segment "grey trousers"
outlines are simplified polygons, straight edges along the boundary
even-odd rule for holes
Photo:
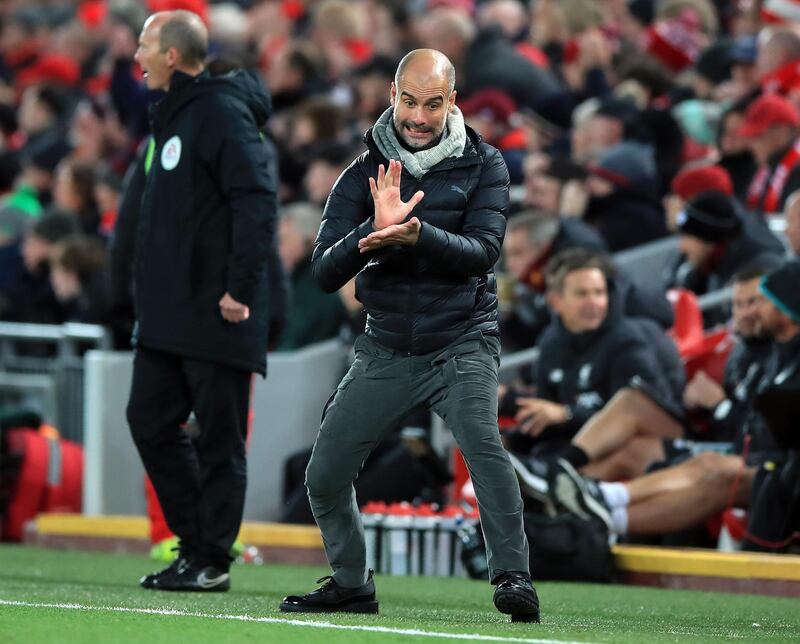
[[[320,429],[306,473],[306,485],[313,514],[322,534],[326,554],[337,583],[345,587],[358,587],[367,579],[365,539],[353,484],[372,448],[413,408],[424,403],[442,417],[452,432],[465,458],[475,489],[487,550],[490,580],[507,571],[529,572],[528,544],[523,527],[523,505],[518,482],[500,440],[497,423],[497,391],[500,342],[497,338],[476,335],[433,353],[411,357],[384,347],[365,336],[359,337],[355,345],[356,358],[325,409]]]

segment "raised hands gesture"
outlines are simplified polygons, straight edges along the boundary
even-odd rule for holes
[[[424,192],[418,190],[408,202],[401,201],[400,186],[402,163],[390,159],[387,172],[383,165],[379,165],[377,180],[370,176],[369,183],[371,192],[375,206],[375,221],[374,226],[377,231],[391,225],[403,222],[424,196]]]
[[[404,223],[403,222],[424,196],[424,191],[417,191],[408,202],[403,202],[400,195],[400,181],[403,165],[398,161],[390,160],[387,172],[383,165],[379,166],[377,179],[369,177],[369,184],[375,207],[374,228],[377,230],[359,241],[359,248],[362,254],[388,245],[413,245],[418,241],[421,222],[415,217]]]

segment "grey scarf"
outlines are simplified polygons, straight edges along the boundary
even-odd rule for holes
[[[379,118],[372,129],[372,136],[380,152],[389,160],[400,160],[403,165],[415,178],[419,179],[430,169],[443,160],[450,157],[459,157],[463,155],[466,143],[466,133],[463,116],[458,107],[454,107],[448,116],[444,132],[438,144],[432,148],[415,152],[409,151],[399,142],[393,124],[393,108],[389,107]]]

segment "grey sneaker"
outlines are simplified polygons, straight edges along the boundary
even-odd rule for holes
[[[609,509],[599,488],[595,482],[580,475],[568,461],[559,458],[554,465],[552,477],[551,494],[556,505],[566,511],[586,520],[598,520],[604,524],[610,533],[613,532],[613,523]]]
[[[509,452],[508,455],[520,485],[522,494],[545,504],[550,504],[551,498],[549,493],[548,474],[547,464],[536,459],[528,458],[517,456]]]

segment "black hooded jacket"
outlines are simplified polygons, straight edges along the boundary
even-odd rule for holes
[[[155,146],[152,165],[146,177],[136,241],[135,298],[139,346],[265,373],[268,330],[268,255],[275,252],[273,242],[276,220],[276,184],[270,170],[270,160],[259,131],[269,115],[269,100],[261,85],[251,75],[240,72],[213,78],[204,72],[194,78],[176,71],[167,96],[150,110]],[[217,305],[225,293],[251,308],[249,319],[236,325],[225,321]]]
[[[407,201],[420,189],[426,194],[410,215],[418,218],[422,224],[418,241],[415,246],[394,246],[363,254],[359,252],[358,241],[373,231],[374,208],[367,178],[377,176],[379,164],[387,165],[388,161],[378,149],[369,130],[365,136],[368,149],[346,169],[337,181],[326,204],[312,259],[312,274],[325,291],[334,292],[356,275],[356,295],[368,313],[366,333],[380,344],[415,356],[444,348],[468,333],[498,334],[496,286],[493,269],[498,258],[505,231],[509,194],[509,177],[503,157],[467,126],[467,141],[463,156],[447,158],[433,167],[419,180],[403,169],[400,188],[402,201]]]
[[[555,428],[566,440],[576,432],[620,390],[641,381],[665,400],[674,400],[673,394],[662,373],[655,351],[637,323],[619,314],[618,306],[610,301],[609,314],[597,330],[577,334],[569,332],[562,324],[560,318],[556,318],[541,336],[539,343],[540,355],[537,367],[537,397],[569,406],[572,415],[571,420]]]
[[[658,202],[658,193],[655,181],[643,181],[637,185],[624,187],[616,186],[613,192],[607,196],[590,198],[583,216],[583,220],[595,227],[605,241],[610,251],[614,253],[642,245],[666,236],[668,232],[663,213]]]

